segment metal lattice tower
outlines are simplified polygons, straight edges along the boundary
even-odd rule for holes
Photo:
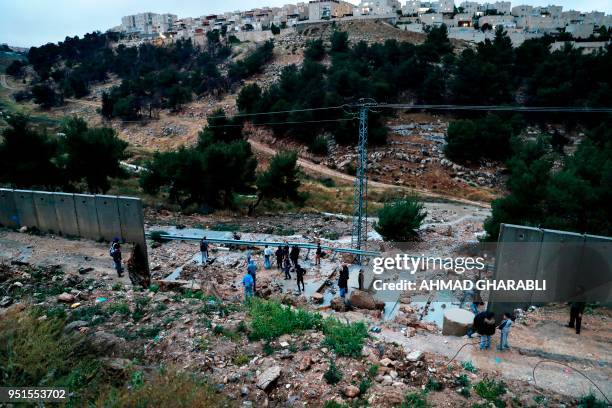
[[[358,154],[355,183],[354,196],[352,233],[352,248],[363,250],[367,249],[367,148],[368,126],[368,113],[371,108],[376,106],[376,102],[372,100],[361,100],[359,106],[359,131]],[[358,257],[359,263],[362,257]]]

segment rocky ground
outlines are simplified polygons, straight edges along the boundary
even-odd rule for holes
[[[260,297],[349,322],[364,322],[369,332],[359,357],[341,356],[329,345],[325,329],[310,329],[283,334],[267,341],[251,339],[254,328],[252,312],[243,304],[240,280],[245,268],[246,248],[225,248],[214,245],[211,254],[212,262],[204,268],[198,260],[196,244],[182,241],[150,242],[149,252],[154,284],[147,290],[132,286],[126,277],[116,277],[104,243],[6,231],[0,231],[0,313],[34,307],[42,311],[42,316],[52,316],[62,311],[68,313],[66,330],[86,337],[109,355],[105,363],[115,370],[133,370],[134,360],[143,372],[162,363],[206,375],[217,391],[239,406],[322,406],[327,400],[352,406],[397,407],[407,398],[417,407],[422,399],[433,406],[469,406],[502,402],[508,406],[574,406],[577,398],[589,391],[589,383],[569,369],[548,364],[538,368],[536,388],[531,373],[533,365],[544,358],[565,362],[583,370],[605,390],[609,388],[610,364],[610,312],[606,308],[589,311],[581,338],[562,328],[567,313],[563,305],[532,309],[520,316],[510,339],[513,349],[509,352],[479,352],[470,346],[460,349],[469,339],[442,335],[437,322],[419,320],[422,310],[407,297],[401,299],[394,319],[385,320],[375,301],[354,290],[351,299],[358,308],[348,311],[334,306],[337,260],[325,258],[320,269],[305,261],[307,294],[299,296],[292,281],[284,281],[277,270],[262,270],[260,249],[249,249],[259,266],[258,289]],[[343,231],[348,230],[348,220],[339,216],[288,214],[281,217],[242,218],[166,214],[147,215],[148,228],[207,227],[225,225],[228,234],[240,234],[244,239],[311,240],[322,230],[339,235],[324,242],[342,247]],[[435,204],[422,232],[428,247],[436,254],[449,254],[459,250],[457,242],[473,239],[482,226],[483,215],[447,205]],[[270,231],[277,223],[293,230],[291,235],[276,235]],[[341,373],[336,385],[326,382],[330,371]],[[483,390],[498,387],[499,395],[491,397]],[[179,269],[176,279],[166,279]],[[502,393],[498,380],[505,382]],[[329,369],[333,360],[336,370]]]

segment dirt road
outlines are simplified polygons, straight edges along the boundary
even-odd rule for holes
[[[417,193],[423,197],[446,200],[484,208],[489,208],[489,203],[477,202],[434,193],[424,190],[411,188],[373,181],[369,181],[368,186],[372,188],[403,190]],[[349,183],[353,183],[355,178],[350,175],[310,161],[303,158],[298,158],[297,162],[304,170],[319,174]],[[276,150],[262,143],[255,140],[249,139],[252,148],[257,151],[270,156],[275,154]]]

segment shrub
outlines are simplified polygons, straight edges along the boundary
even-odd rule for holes
[[[507,390],[504,382],[486,378],[481,381],[477,383],[474,387],[475,392],[481,397],[489,401],[494,402],[498,400],[499,396],[505,394]]]
[[[470,372],[474,373],[477,372],[477,368],[475,367],[471,361],[463,361],[461,364],[462,368],[467,371]]]
[[[249,306],[249,314],[252,318],[250,339],[255,340],[272,340],[284,334],[290,334],[298,332],[302,330],[321,328],[322,319],[320,315],[300,309],[292,309],[277,302],[254,299]]]
[[[609,406],[604,401],[600,400],[591,392],[590,393],[580,398],[578,402],[578,408],[604,408]]]
[[[423,203],[419,201],[417,197],[410,197],[385,204],[379,212],[379,220],[374,226],[375,230],[382,235],[385,240],[391,240],[400,242],[413,240],[417,236],[419,228],[427,215]]]
[[[338,383],[342,379],[343,375],[340,369],[336,366],[334,361],[330,359],[329,363],[329,367],[328,369],[324,374],[324,378],[328,384],[329,384],[333,385]]]
[[[443,384],[438,381],[435,378],[431,377],[428,380],[427,384],[425,385],[425,389],[428,391],[441,391],[443,388]]]
[[[470,381],[466,374],[462,374],[455,378],[455,384],[458,386],[466,387],[470,385]]]
[[[308,148],[310,152],[316,155],[327,155],[328,151],[328,146],[326,138],[320,135],[319,135],[312,141]]]
[[[94,405],[100,407],[162,407],[169,406],[181,408],[186,408],[190,407],[201,408],[227,406],[227,401],[200,377],[178,372],[174,370],[164,370],[158,372],[150,379],[137,388],[110,388],[100,395]]]
[[[360,357],[362,351],[364,340],[367,335],[367,328],[364,323],[360,322],[345,324],[333,318],[329,318],[324,321],[323,330],[325,337],[323,344],[331,348],[338,356]]]
[[[401,408],[427,408],[431,406],[427,403],[426,393],[420,392],[411,392],[406,395],[404,400],[401,405]]]
[[[129,306],[126,302],[122,301],[118,301],[120,302],[115,302],[110,304],[108,307],[108,311],[110,315],[114,314],[116,313],[121,315],[126,316],[130,314],[130,310]]]

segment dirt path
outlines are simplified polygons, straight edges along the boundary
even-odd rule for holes
[[[424,190],[411,188],[373,181],[368,181],[369,187],[385,189],[396,189],[405,190],[418,193],[422,196],[430,198],[442,199],[465,204],[480,207],[489,208],[489,203],[477,202],[434,193]],[[325,166],[317,164],[303,158],[298,158],[297,163],[304,169],[315,173],[320,174],[350,183],[354,182],[355,177],[345,173],[331,169]],[[257,151],[272,157],[277,151],[270,147],[256,140],[249,139],[252,148]]]

